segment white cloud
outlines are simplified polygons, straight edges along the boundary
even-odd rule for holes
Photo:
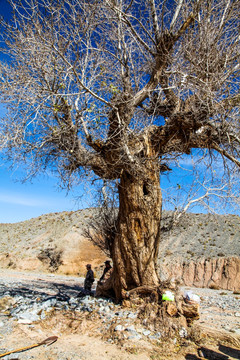
[[[29,198],[28,196],[16,194],[12,193],[13,194],[4,193],[6,194],[0,193],[0,202],[10,204],[20,205],[24,206],[35,207],[43,206],[48,204],[48,202],[38,198]]]

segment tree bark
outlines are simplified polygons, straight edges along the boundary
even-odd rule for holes
[[[112,256],[114,269],[112,283],[116,298],[121,299],[125,297],[127,291],[140,286],[153,286],[158,285],[159,281],[156,266],[160,237],[161,201],[161,195],[159,177],[159,167],[153,165],[154,161],[151,161],[151,168],[145,168],[145,176],[134,176],[125,171],[121,174],[119,189],[119,206],[118,229],[112,248]]]

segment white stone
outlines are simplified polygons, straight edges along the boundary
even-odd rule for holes
[[[135,332],[136,331],[134,326],[132,325],[128,326],[125,330],[131,332]]]
[[[24,312],[26,313],[22,313],[18,315],[18,319],[21,320],[25,320],[30,322],[28,323],[32,323],[32,322],[40,320],[39,316],[37,314],[28,312]],[[25,323],[27,323],[26,321]]]
[[[117,325],[114,330],[117,331],[123,331],[124,329],[125,328],[121,325]]]
[[[145,336],[147,336],[151,334],[151,331],[146,329],[147,330],[145,330],[141,333]]]

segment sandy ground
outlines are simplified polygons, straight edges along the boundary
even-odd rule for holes
[[[53,344],[49,346],[42,346],[23,352],[6,356],[3,358],[6,360],[28,360],[32,359],[45,360],[105,360],[131,360],[135,359],[144,360],[164,360],[171,359],[182,360],[186,359],[191,360],[203,359],[199,354],[198,347],[193,345],[190,341],[183,341],[182,344],[169,342],[168,346],[158,343],[144,340],[134,341],[127,340],[123,343],[115,344],[104,338],[99,334],[97,321],[92,320],[86,316],[77,318],[72,314],[60,313],[48,319],[29,325],[21,324],[4,314],[1,314],[0,321],[0,355],[8,350],[17,349],[40,342],[51,336],[57,336],[58,340]],[[228,314],[221,309],[215,306],[203,310],[198,325],[201,328],[206,330],[204,338],[207,348],[214,352],[204,359],[240,359],[240,338],[238,334],[225,331],[221,326],[223,322],[238,322],[240,318],[236,317],[233,313]],[[49,287],[49,293],[51,293],[51,284],[58,282],[64,283],[69,285],[76,284],[82,284],[82,279],[77,277],[14,271],[0,269],[0,283],[10,285],[16,283],[18,280],[25,283],[25,286],[31,285],[38,286],[43,283],[45,287]],[[194,289],[202,298],[205,296],[216,296],[216,291],[207,289]],[[219,345],[228,353],[224,358],[219,355]],[[207,334],[217,335],[216,341],[211,340]],[[232,327],[237,328],[239,325],[234,323]],[[234,311],[240,311],[240,308]]]

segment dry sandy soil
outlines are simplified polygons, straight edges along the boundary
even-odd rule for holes
[[[233,312],[227,314],[215,305],[207,309],[203,308],[200,319],[196,325],[194,333],[196,344],[189,339],[182,339],[182,341],[170,341],[166,344],[156,341],[137,340],[132,341],[128,340],[116,344],[103,337],[98,331],[98,320],[93,320],[88,314],[74,318],[73,314],[60,312],[44,320],[28,325],[19,323],[10,317],[8,318],[0,313],[0,353],[4,351],[19,348],[40,342],[50,336],[58,336],[58,341],[49,346],[42,346],[28,351],[10,355],[3,358],[8,360],[12,359],[27,360],[33,359],[44,360],[75,360],[79,359],[92,360],[131,360],[135,359],[142,360],[161,360],[174,359],[178,360],[217,359],[225,360],[230,359],[240,359],[240,335],[221,330],[221,324],[226,321],[231,322],[240,320],[234,316]],[[79,284],[80,279],[78,277],[14,271],[0,269],[0,285],[14,286],[18,280],[27,287],[36,286],[40,280],[51,294],[53,284],[59,282],[69,285]],[[205,296],[212,298],[217,295],[214,290],[206,289],[194,289],[202,298],[203,304]],[[7,320],[7,326],[3,326],[1,319]],[[229,292],[226,296],[236,296]],[[240,324],[234,323],[235,328]],[[236,307],[235,312],[240,311]]]

